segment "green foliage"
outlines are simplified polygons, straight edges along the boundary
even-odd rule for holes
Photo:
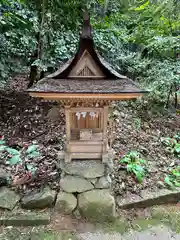
[[[36,44],[36,40],[34,36],[34,30],[37,24],[37,20],[32,11],[31,11],[18,1],[12,1],[8,0],[0,3],[0,50],[1,48],[0,55],[0,78],[1,78],[7,81],[10,72],[23,72],[27,70],[28,61],[31,54],[35,49]],[[1,79],[0,82],[1,85]]]
[[[37,150],[38,146],[39,145],[31,145],[31,147],[30,145],[26,151],[27,154],[29,154]]]
[[[27,164],[26,166],[28,170],[28,171],[32,173],[32,175],[34,175],[37,169],[36,167],[35,167],[31,164]]]
[[[137,1],[129,5],[130,9],[123,13],[117,11],[108,17],[106,16],[102,22],[102,20],[94,24],[101,32],[97,34],[101,37],[101,45],[97,43],[99,45],[100,51],[104,53],[105,58],[113,64],[116,69],[134,79],[136,78],[142,86],[151,91],[147,98],[147,101],[151,101],[153,105],[157,103],[165,104],[167,100],[169,91],[173,83],[180,84],[180,78],[177,74],[180,67],[180,61],[177,57],[180,47],[179,31],[180,29],[180,15],[176,12],[176,7],[179,7],[179,4],[171,1],[166,1],[166,4],[159,2],[150,3],[148,0],[143,3]]]
[[[180,134],[178,133],[172,138],[168,137],[166,138],[162,138],[161,140],[163,144],[166,148],[166,151],[169,153],[173,154],[177,157],[180,158]],[[180,166],[178,166],[169,169],[169,172],[166,176],[164,180],[164,181],[168,187],[172,188],[176,187],[180,187]]]
[[[134,126],[138,131],[141,127],[141,119],[139,118],[135,118],[134,122]]]
[[[32,144],[34,145],[30,145],[26,151],[26,157],[29,158],[35,158],[40,156],[40,154],[38,150],[38,145]]]
[[[9,158],[7,162],[5,163],[12,165],[14,165],[23,161],[21,160],[20,155],[19,153],[19,155],[14,155],[13,157]]]
[[[178,134],[176,135],[172,138],[168,137],[166,138],[162,138],[161,140],[165,147],[166,147],[166,151],[173,154],[178,157],[180,157],[180,135]]]
[[[5,150],[11,155],[15,156],[16,155],[20,155],[20,152],[17,150],[12,148],[6,147]]]
[[[139,153],[135,151],[132,151],[127,154],[121,159],[120,158],[120,163],[125,164],[126,166],[127,172],[131,173],[131,174],[135,175],[136,178],[139,183],[141,183],[143,179],[146,174],[147,170],[146,165],[146,161],[140,157]]]
[[[176,187],[180,187],[180,166],[176,167],[175,167],[170,170],[168,176],[167,174],[165,178],[164,181],[168,187],[172,188]]]
[[[77,47],[78,36],[82,19],[82,9],[88,8],[91,15],[91,21],[94,30],[93,34],[97,49],[114,67],[117,70],[138,81],[141,86],[151,91],[146,99],[148,103],[151,102],[153,107],[156,103],[164,105],[167,100],[169,91],[174,82],[178,87],[180,83],[180,78],[177,72],[180,71],[180,58],[177,57],[180,50],[180,15],[178,9],[180,9],[180,2],[168,0],[164,1],[116,0],[93,0],[87,1],[83,0],[53,1],[45,0],[37,1],[33,0],[25,1],[2,0],[0,4],[0,44],[0,85],[6,83],[10,73],[28,71],[30,65],[36,65],[39,71],[45,71],[50,67],[56,68],[60,64],[67,60],[74,54]]]
[[[7,146],[5,141],[3,140],[1,140],[0,145],[0,155],[1,159],[6,158],[6,154],[8,154],[8,158],[6,162],[6,164],[14,165],[18,164],[26,164],[27,169],[32,173],[34,174],[36,169],[33,165],[27,164],[26,163],[26,159],[27,160],[30,158],[35,158],[41,156],[41,155],[38,149],[39,146],[35,144],[29,145],[28,148],[24,147],[20,150],[15,149]]]
[[[5,143],[5,141],[4,140],[0,140],[0,145],[6,144]]]

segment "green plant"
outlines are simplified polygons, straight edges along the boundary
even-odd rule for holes
[[[138,130],[141,128],[141,119],[139,118],[135,118],[134,121],[133,126],[134,124],[135,129]]]
[[[165,145],[167,152],[172,153],[176,156],[179,157],[180,157],[180,135],[179,134],[175,135],[173,138],[167,137],[168,138],[163,138],[162,137],[161,142]]]
[[[139,153],[135,151],[132,151],[127,154],[121,159],[120,158],[120,163],[125,164],[126,166],[126,170],[135,176],[138,182],[141,183],[143,179],[143,178],[146,174],[147,170],[146,165],[146,161],[140,157]]]
[[[180,166],[176,167],[175,167],[170,170],[168,176],[167,174],[165,178],[164,181],[168,187],[172,188],[176,187],[180,187]]]
[[[7,146],[5,141],[4,140],[0,140],[0,157],[3,158],[4,156],[4,159],[6,154],[7,156],[7,161],[6,159],[5,163],[11,165],[20,164],[24,164],[25,167],[27,171],[31,172],[33,174],[35,173],[36,169],[33,165],[29,164],[26,164],[26,161],[31,158],[35,158],[41,155],[38,149],[38,145],[34,143],[28,146],[24,146],[22,149],[18,150],[14,148]]]

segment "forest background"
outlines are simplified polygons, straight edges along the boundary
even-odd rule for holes
[[[87,8],[90,13],[93,30],[94,40],[98,51],[106,60],[112,64],[117,71],[128,76],[139,83],[142,87],[150,91],[144,103],[149,107],[149,100],[153,106],[168,106],[171,99],[174,107],[177,108],[180,80],[180,0],[88,0],[68,0],[64,1],[56,0],[0,0],[0,84],[1,88],[7,87],[14,75],[21,73],[29,73],[29,87],[49,72],[53,72],[61,64],[67,60],[75,53],[77,46],[82,23],[82,10]]]

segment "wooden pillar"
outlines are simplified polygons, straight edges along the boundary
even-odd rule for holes
[[[71,119],[70,115],[71,111],[70,106],[65,106],[65,111],[66,127],[66,151],[65,158],[65,162],[70,162],[71,160],[71,156],[69,150],[69,146],[71,138]]]
[[[109,134],[108,138],[109,146],[109,150],[112,150],[112,148],[114,137],[114,121],[112,116],[112,112],[113,110],[111,106],[109,109],[109,111],[111,114],[110,113],[109,124]]]
[[[103,117],[103,153],[104,155],[107,151],[107,145],[108,141],[107,130],[108,116],[108,106],[104,106]]]

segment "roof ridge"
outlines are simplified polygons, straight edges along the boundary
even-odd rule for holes
[[[86,38],[84,39],[92,38],[92,28],[90,22],[90,17],[88,12],[86,11],[84,11],[83,16],[83,23],[81,35],[81,38]]]

